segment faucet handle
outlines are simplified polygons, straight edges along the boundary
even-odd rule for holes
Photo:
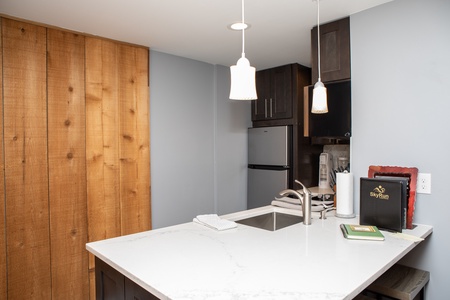
[[[320,212],[320,216],[321,215],[319,219],[327,219],[326,217],[326,213],[333,210],[336,210],[336,207],[330,207],[326,208]]]

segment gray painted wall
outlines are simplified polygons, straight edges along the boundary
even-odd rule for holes
[[[250,125],[250,103],[232,101],[228,99],[230,81],[229,68],[205,63],[154,51],[150,51],[150,110],[152,223],[153,229],[191,221],[197,214],[213,213],[224,214],[246,209],[247,153],[247,129]]]
[[[215,171],[216,187],[215,196],[217,213],[222,214],[245,210],[247,207],[247,128],[251,127],[251,107],[249,101],[229,100],[230,84],[230,67],[216,66],[216,101],[215,118],[216,122],[215,131]]]
[[[355,211],[359,213],[359,178],[366,176],[369,165],[416,166],[422,172],[432,174],[432,195],[417,195],[415,222],[434,226],[433,234],[404,259],[402,263],[430,271],[431,278],[427,291],[427,299],[441,299],[450,293],[448,278],[450,267],[450,246],[447,216],[450,210],[446,181],[450,179],[446,169],[450,164],[448,152],[450,145],[447,120],[450,109],[448,90],[450,63],[448,52],[450,48],[450,0],[397,0],[351,16],[352,78],[353,108],[351,154],[351,162],[355,180]],[[190,221],[197,214],[214,212],[221,214],[246,209],[246,130],[250,125],[250,103],[228,100],[229,72],[227,67],[217,66],[152,51],[150,65],[152,189],[153,228],[157,228]]]
[[[429,224],[434,227],[434,233],[401,262],[406,264],[430,271],[431,278],[427,291],[427,299],[441,299],[448,298],[450,294],[449,276],[450,272],[450,247],[448,215],[450,211],[450,203],[447,190],[450,177],[447,169],[450,165],[450,157],[448,153],[450,143],[448,117],[450,110],[449,84],[450,80],[450,0],[398,0],[351,16],[352,86],[352,128],[351,157],[352,169],[355,179],[355,207],[359,212],[359,178],[367,175],[368,165],[383,165],[417,167],[419,172],[432,173],[432,195],[418,194],[414,219],[415,223]]]

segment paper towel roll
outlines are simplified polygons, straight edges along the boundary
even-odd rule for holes
[[[343,218],[352,218],[355,216],[353,212],[353,173],[343,172],[341,173],[337,173],[336,186],[336,216]]]

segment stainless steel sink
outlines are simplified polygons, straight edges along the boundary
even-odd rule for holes
[[[273,212],[265,214],[251,217],[235,221],[237,223],[254,227],[271,231],[275,231],[295,224],[299,223],[303,221],[303,217],[294,215],[287,214],[276,212]]]

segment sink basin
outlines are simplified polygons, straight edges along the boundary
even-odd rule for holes
[[[275,231],[295,224],[299,223],[303,221],[303,217],[299,216],[281,213],[275,212],[264,214],[243,219],[235,221],[237,223],[258,228],[271,231]]]

